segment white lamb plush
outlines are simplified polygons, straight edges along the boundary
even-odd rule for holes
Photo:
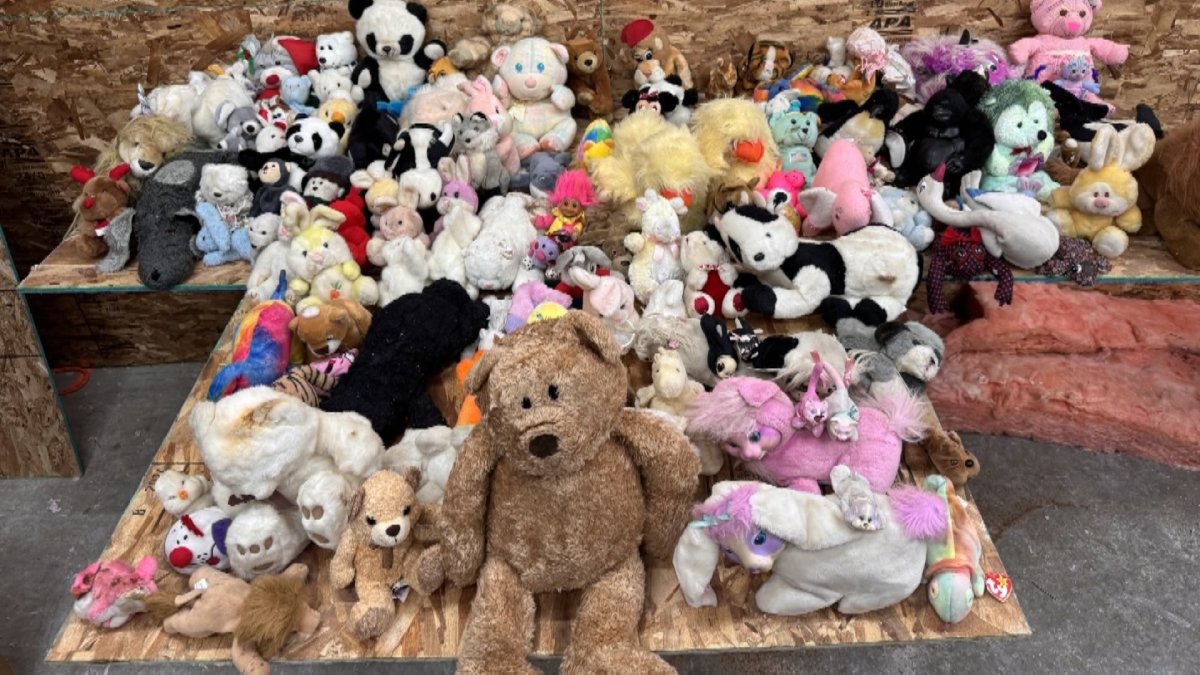
[[[334,549],[346,525],[347,499],[366,477],[380,469],[385,447],[367,419],[355,413],[326,413],[293,397],[264,386],[247,388],[215,402],[199,402],[188,417],[195,439],[213,480],[213,493],[219,506],[237,522],[249,503],[266,501],[276,492],[309,513],[297,512],[297,518],[307,537],[322,547]]]
[[[478,291],[467,283],[464,257],[466,249],[480,234],[482,227],[482,220],[473,211],[469,204],[461,200],[450,200],[442,219],[443,229],[431,246],[428,262],[429,280],[434,281],[440,279],[450,279],[464,286],[470,294],[474,289],[472,297],[477,297]]]

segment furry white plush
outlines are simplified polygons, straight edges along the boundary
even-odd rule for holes
[[[492,52],[491,63],[498,68],[493,87],[497,96],[507,107],[513,119],[513,139],[520,156],[524,159],[539,150],[554,152],[564,152],[574,139],[577,126],[570,112],[575,103],[575,94],[565,85],[568,75],[566,64],[570,55],[564,45],[550,42],[541,37],[526,37],[511,45],[500,46]]]
[[[356,20],[355,33],[358,42],[366,55],[352,72],[351,79],[365,91],[370,91],[389,100],[405,99],[409,89],[424,82],[428,67],[445,53],[444,45],[436,40],[425,45],[427,17],[426,7],[418,3],[399,0],[350,0],[348,7],[351,17]]]
[[[266,501],[276,492],[309,512],[302,518],[296,513],[301,529],[319,546],[334,548],[345,524],[345,500],[367,476],[380,469],[385,446],[364,417],[355,413],[326,413],[295,398],[267,387],[250,387],[214,402],[199,402],[188,417],[200,453],[213,478],[217,504],[234,518],[235,526],[241,517],[239,506],[251,501]]]
[[[226,534],[226,545],[232,571],[242,579],[251,580],[259,576],[272,575],[282,572],[307,546],[309,542],[301,525],[298,510],[279,511],[267,504],[256,503],[247,507],[233,519]]]
[[[679,354],[686,370],[688,377],[710,387],[716,385],[720,380],[709,366],[709,357],[710,345],[698,318],[682,318],[657,314],[646,314],[638,320],[632,344],[639,359],[649,362],[660,349],[673,349]]]
[[[782,366],[774,378],[784,390],[796,396],[802,394],[809,382],[815,364],[812,354],[817,353],[825,366],[832,369],[839,378],[843,379],[848,356],[846,350],[836,336],[818,331],[806,331],[789,335],[795,342],[795,346],[784,355]],[[819,394],[826,395],[833,389],[834,383],[823,377],[820,381]]]
[[[316,36],[315,42],[317,59],[321,72],[335,72],[349,77],[357,64],[358,55],[354,35],[351,31],[341,31]]]
[[[419,293],[425,286],[429,278],[428,250],[421,240],[408,237],[403,237],[386,242],[380,249],[378,255],[383,264],[379,285],[379,307],[385,306],[400,296],[410,293]]]
[[[139,86],[139,102],[131,111],[131,119],[152,115],[162,115],[178,122],[192,132],[192,117],[208,82],[208,78],[202,72],[190,71],[187,84],[160,85],[143,96]]]
[[[645,304],[659,284],[669,279],[683,279],[685,275],[679,259],[681,232],[679,217],[688,211],[683,200],[677,197],[668,200],[652,189],[648,189],[642,197],[637,198],[636,207],[641,213],[641,231],[628,234],[624,239],[624,247],[634,255],[629,268],[629,281],[638,300]]]
[[[734,261],[755,274],[764,285],[752,285],[742,289],[742,301],[749,311],[778,318],[797,318],[817,312],[832,326],[841,318],[852,315],[872,325],[896,318],[903,312],[919,278],[918,253],[903,235],[886,226],[869,226],[829,241],[801,239],[789,221],[760,207],[745,204],[728,211],[717,220],[715,229]]]
[[[296,120],[286,131],[288,149],[295,154],[312,160],[339,155],[341,137],[345,126],[338,122],[328,123],[316,117],[304,117]]]
[[[243,81],[227,75],[212,80],[205,86],[192,111],[191,126],[193,133],[198,140],[210,147],[215,148],[226,135],[226,120],[238,107],[253,106],[254,102]]]
[[[260,301],[269,299],[275,291],[278,284],[280,273],[289,270],[288,260],[290,248],[290,242],[284,241],[275,241],[266,246],[256,257],[251,273],[246,282],[246,296]]]
[[[464,269],[467,281],[467,289],[474,299],[480,290],[494,292],[510,290],[517,279],[526,253],[537,237],[537,231],[532,222],[533,218],[527,206],[524,196],[489,200],[480,214],[483,225],[479,234],[466,249],[464,255]]]
[[[403,474],[409,468],[420,469],[420,484],[416,494],[417,500],[423,503],[441,504],[449,477],[460,448],[473,427],[460,427],[437,426],[424,429],[412,429],[406,432],[399,443],[387,449],[383,461],[384,468]]]
[[[202,475],[188,474],[174,470],[165,470],[155,481],[153,490],[166,512],[176,517],[214,505],[214,499],[210,491],[209,480]]]
[[[362,88],[353,83],[349,76],[337,70],[324,70],[320,71],[309,71],[307,74],[311,81],[313,93],[318,99],[322,103],[338,98],[343,98],[357,104],[362,102],[364,95]]]
[[[287,148],[288,144],[287,130],[287,126],[282,126],[272,123],[264,126],[255,137],[254,148],[257,153],[268,154]]]
[[[464,258],[466,249],[480,234],[482,227],[482,221],[469,204],[461,200],[448,200],[442,218],[443,229],[432,244],[428,261],[429,280],[434,281],[440,279],[450,279],[471,290],[466,278],[466,270]]]
[[[272,243],[278,240],[282,222],[280,215],[276,213],[263,213],[247,221],[246,226],[252,250],[254,251],[256,258]]]
[[[682,318],[688,316],[684,303],[685,289],[684,282],[678,279],[668,279],[658,285],[647,300],[644,306],[644,314],[657,314]]]

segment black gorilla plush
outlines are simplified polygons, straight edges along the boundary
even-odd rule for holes
[[[356,412],[369,419],[373,428],[388,445],[398,441],[406,429],[444,425],[446,421],[435,405],[427,390],[428,381],[459,360],[464,349],[478,338],[489,317],[489,307],[481,301],[472,300],[462,286],[450,280],[438,280],[419,293],[403,295],[377,312],[356,359],[320,407],[329,412]]]
[[[895,186],[904,187],[915,185],[925,176],[931,173],[941,164],[946,164],[945,181],[947,195],[958,195],[962,175],[982,168],[994,146],[993,132],[987,119],[975,106],[989,87],[986,80],[975,71],[964,71],[957,76],[942,90],[932,96],[923,110],[914,113],[899,123],[895,129],[905,139],[906,150],[905,161],[896,170]]]

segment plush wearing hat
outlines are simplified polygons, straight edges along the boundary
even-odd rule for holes
[[[131,189],[125,179],[130,170],[129,165],[121,163],[106,174],[99,175],[81,166],[74,167],[71,172],[72,179],[81,184],[81,192],[72,205],[78,220],[74,241],[78,250],[89,258],[105,257],[96,265],[99,272],[115,271],[124,266],[129,256],[129,243],[127,237],[123,242],[116,239],[117,230],[109,233],[109,223],[127,208]]]
[[[582,589],[582,598],[564,660],[564,670],[658,673],[673,672],[664,661],[638,645],[637,631],[645,595],[645,574],[639,546],[652,556],[665,556],[682,530],[700,464],[683,436],[666,422],[648,413],[625,409],[628,379],[616,344],[601,321],[576,311],[561,318],[533,323],[497,343],[473,369],[466,382],[467,391],[478,396],[485,417],[467,439],[452,470],[442,508],[443,524],[442,558],[448,578],[462,586],[478,578],[476,595],[464,632],[458,665],[462,672],[515,672],[529,670],[526,658],[533,635],[535,593]]]
[[[691,89],[694,85],[691,72],[686,60],[678,49],[671,45],[665,34],[648,18],[639,18],[630,22],[623,27],[620,38],[629,50],[638,67],[635,73],[635,82],[640,85],[650,81],[656,68],[661,70],[662,76],[678,75],[686,89]]]

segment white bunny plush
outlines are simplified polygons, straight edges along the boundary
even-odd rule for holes
[[[645,305],[659,284],[670,279],[684,279],[685,274],[680,262],[680,247],[681,233],[679,216],[687,213],[687,208],[679,197],[668,200],[649,188],[643,197],[636,199],[636,206],[642,213],[641,232],[628,234],[624,240],[624,245],[634,256],[629,269],[629,280],[638,300]]]

